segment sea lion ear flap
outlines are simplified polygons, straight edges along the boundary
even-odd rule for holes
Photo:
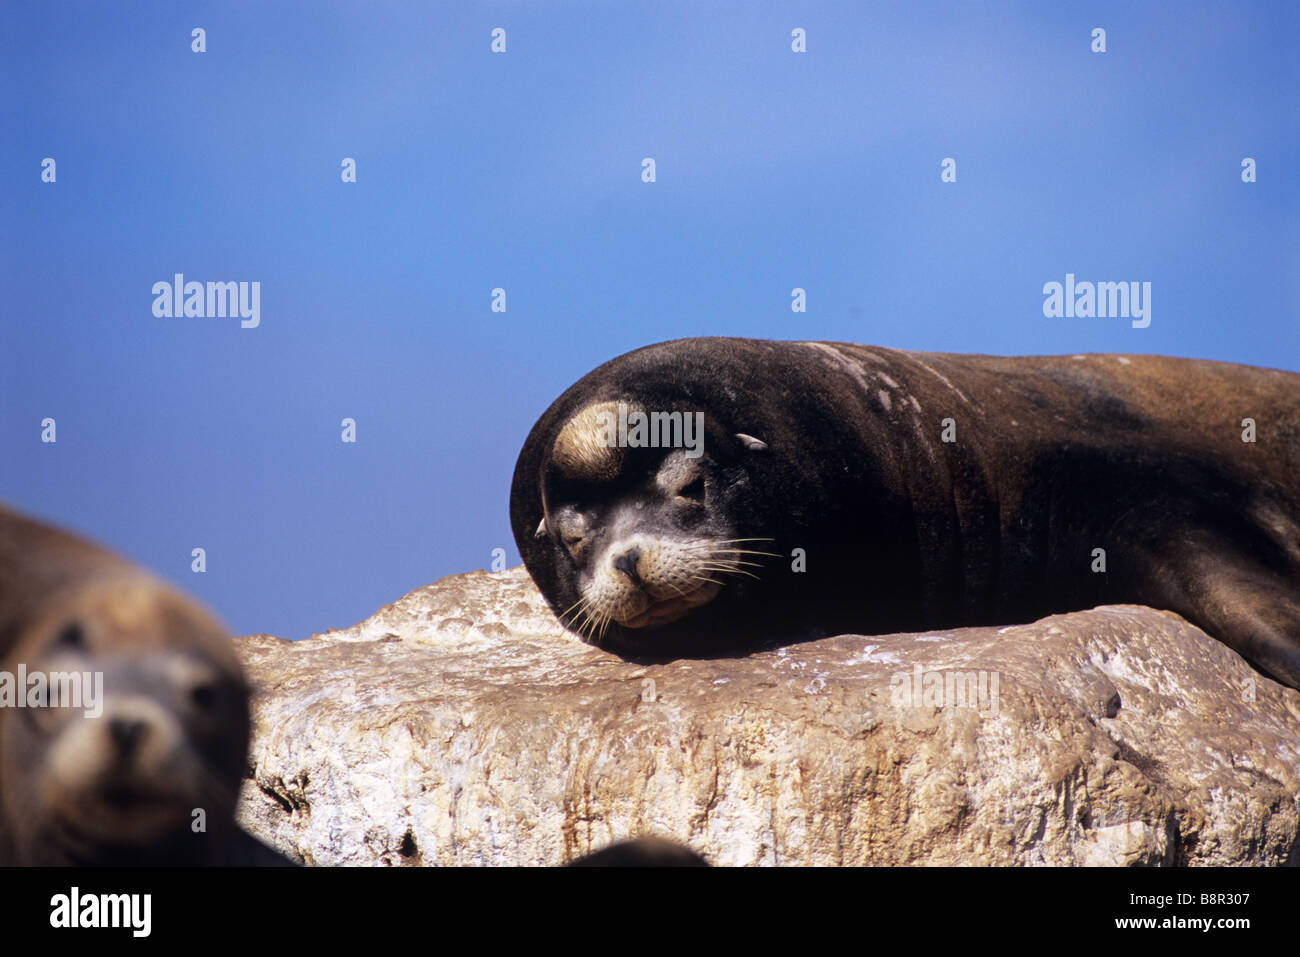
[[[538,538],[543,537],[546,533],[546,519],[544,515],[534,533],[534,537]]]
[[[746,449],[752,451],[763,451],[768,449],[767,443],[750,435],[743,433],[735,433],[735,437],[739,440]]]

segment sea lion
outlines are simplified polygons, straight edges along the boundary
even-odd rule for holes
[[[0,507],[0,680],[7,681],[10,694],[0,709],[0,862],[11,864],[202,864],[258,862],[260,844],[235,829],[234,809],[246,759],[249,731],[248,688],[227,631],[206,610],[123,559],[85,541]],[[13,692],[37,696],[19,703]]]
[[[599,850],[575,859],[565,866],[571,867],[709,867],[708,861],[690,848],[665,838],[653,836],[644,836],[614,843]]]
[[[616,357],[580,379],[545,411],[525,441],[514,472],[510,505],[513,534],[528,571],[557,616],[585,639],[626,656],[696,656],[830,633],[883,633],[967,625],[1012,624],[1106,603],[1137,603],[1177,612],[1282,682],[1300,688],[1300,374],[1227,363],[1156,356],[1091,355],[1017,358],[900,351],[843,343],[704,338],[663,342]],[[686,421],[694,421],[704,436],[700,449],[687,443]]]

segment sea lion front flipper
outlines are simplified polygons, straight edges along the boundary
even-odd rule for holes
[[[1207,531],[1169,544],[1148,565],[1162,568],[1162,573],[1150,583],[1151,592],[1164,591],[1165,602],[1149,599],[1147,603],[1172,610],[1221,641],[1280,682],[1300,689],[1300,584],[1243,553],[1239,543],[1230,543]]]

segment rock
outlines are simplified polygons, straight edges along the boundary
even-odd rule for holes
[[[1300,694],[1255,673],[1238,655],[1172,613],[1136,606],[1109,606],[1018,626],[870,637],[844,635],[728,659],[634,663],[581,643],[560,628],[522,568],[451,576],[408,595],[352,628],[293,642],[259,634],[236,640],[255,685],[253,767],[241,799],[240,820],[248,831],[308,864],[557,865],[630,836],[655,834],[682,842],[715,864],[1300,864]]]

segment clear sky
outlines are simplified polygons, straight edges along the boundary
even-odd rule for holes
[[[297,636],[354,623],[408,591],[448,573],[487,567],[497,546],[518,562],[506,515],[511,469],[529,427],[559,393],[596,364],[647,342],[704,334],[855,341],[901,348],[1007,354],[1156,352],[1300,369],[1300,3],[1271,3],[420,3],[7,3],[0,6],[0,499],[109,544],[205,600],[237,631]],[[190,280],[260,282],[260,326],[244,329],[238,319],[156,318],[152,286],[178,273]],[[1151,324],[1142,330],[1123,320],[1045,318],[1043,285],[1078,280],[1151,282]],[[792,288],[807,289],[807,312],[791,312]],[[192,548],[206,548],[207,572],[190,571]],[[340,441],[343,418],[357,420],[357,443]],[[491,311],[492,288],[506,289],[507,312]],[[343,158],[356,159],[357,182],[341,182]],[[941,183],[941,161],[955,159],[957,182]],[[40,441],[44,418],[56,420],[57,443]],[[642,158],[655,158],[657,182],[642,182]],[[805,29],[807,53],[791,52],[793,29]],[[206,53],[191,51],[193,28],[206,30]],[[1242,183],[1243,158],[1255,159],[1257,182]],[[495,27],[506,29],[506,53],[490,50]],[[1106,30],[1106,53],[1091,51],[1095,27]],[[41,181],[44,158],[55,159],[55,183]]]

